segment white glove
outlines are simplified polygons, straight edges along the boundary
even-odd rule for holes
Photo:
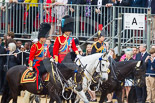
[[[58,63],[59,62],[55,62],[56,66]]]
[[[54,62],[54,59],[52,58],[49,60],[52,62]]]
[[[78,54],[75,59],[75,62],[77,62],[81,56],[81,55]]]
[[[82,56],[78,54],[76,57],[76,58],[80,58]]]
[[[32,72],[33,71],[33,67],[29,67],[28,70],[29,68]]]

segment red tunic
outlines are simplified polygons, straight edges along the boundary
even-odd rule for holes
[[[78,50],[75,43],[74,38],[69,37],[64,35],[57,37],[54,44],[53,51],[53,57],[57,62],[56,58],[58,58],[58,62],[61,63],[64,58],[65,57],[67,53],[71,52],[73,50],[75,52],[79,51]]]
[[[45,57],[50,58],[50,53],[48,48],[47,50],[48,47],[45,48],[43,43],[42,45],[40,42],[36,42],[38,43],[33,44],[31,48],[29,57],[29,61],[30,66],[33,65],[34,67],[35,63],[35,60],[40,61],[44,59]],[[34,64],[30,64],[31,62]]]
[[[50,55],[50,53],[48,47],[43,44],[40,43],[40,42],[36,42],[38,43],[32,45],[30,52],[29,59],[29,66],[32,67],[33,65],[33,69],[34,67],[37,72],[36,82],[37,86],[37,91],[38,89],[38,81],[39,71],[37,67],[41,65],[38,63],[47,57],[48,58],[52,57]]]
[[[44,21],[48,23],[55,22],[55,18],[56,17],[52,16],[52,9],[54,13],[54,7],[52,8],[45,8],[48,10],[49,14],[48,15],[45,11],[46,14],[45,19]],[[46,0],[46,6],[51,6],[48,4],[52,4],[52,0]]]

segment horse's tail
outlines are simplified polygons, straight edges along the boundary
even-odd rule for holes
[[[9,86],[8,81],[6,81],[3,88],[4,89],[3,92],[1,100],[1,103],[9,103],[8,99],[9,99],[11,95],[10,94],[10,90]]]

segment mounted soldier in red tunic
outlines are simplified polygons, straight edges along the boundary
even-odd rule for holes
[[[61,23],[62,24],[61,29],[63,34],[62,36],[58,36],[55,41],[53,49],[53,58],[54,58],[56,63],[61,63],[66,55],[68,53],[74,51],[77,55],[78,57],[79,53],[77,47],[76,49],[76,45],[74,39],[75,38],[70,37],[71,32],[73,32],[74,23],[74,19],[68,15],[64,17],[63,16]]]
[[[41,76],[40,67],[39,69],[40,65],[40,63],[39,65],[40,61],[41,61],[46,58],[50,58],[50,56],[51,58],[50,53],[48,49],[44,47],[44,44],[46,40],[46,36],[47,36],[51,26],[49,26],[51,25],[47,23],[44,23],[40,24],[40,26],[38,36],[38,42],[32,45],[30,52],[29,59],[29,69],[32,70],[33,70],[33,67],[37,72],[36,82],[37,84],[37,90],[40,90],[41,88]]]

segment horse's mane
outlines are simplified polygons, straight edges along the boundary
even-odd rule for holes
[[[128,65],[133,66],[131,65],[136,63],[137,63],[137,61],[131,60],[129,61],[125,61],[117,62],[115,63],[117,67],[123,67]],[[131,64],[131,63],[132,63],[132,64]]]
[[[104,54],[102,53],[96,53],[91,55],[85,56],[83,58],[83,55],[81,59],[80,57],[80,60],[89,62],[95,59],[95,58],[98,59]]]
[[[51,70],[53,64],[54,69],[56,65],[57,64],[51,63],[51,62],[49,58],[47,58],[45,59],[44,60],[40,62],[40,68],[42,68],[42,70],[47,70],[45,71],[44,72],[48,71],[46,72],[51,72],[52,68]],[[78,66],[74,63],[73,62],[69,63],[70,62],[63,62],[65,63],[61,63],[57,65],[58,69],[61,70],[61,69],[66,70],[74,70],[78,69]],[[69,61],[70,61],[70,60],[69,59]]]

